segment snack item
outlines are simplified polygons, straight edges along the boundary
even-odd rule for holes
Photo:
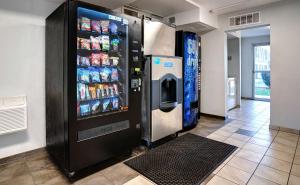
[[[77,30],[80,30],[80,25],[81,21],[79,17],[77,20]]]
[[[97,93],[96,91],[97,95],[97,98],[101,98],[105,97],[104,90],[104,88],[102,84],[99,84],[97,87],[97,91],[96,89]]]
[[[100,23],[103,35],[104,34],[108,34],[109,32],[109,21],[105,20],[101,20],[103,21],[100,21]]]
[[[100,82],[100,77],[98,69],[94,68],[89,68],[90,74],[90,78],[92,83],[96,83]]]
[[[100,54],[92,53],[91,56],[91,65],[94,66],[100,66],[101,62],[101,55]]]
[[[110,105],[109,107],[110,101],[110,99],[104,99],[102,103],[102,112],[106,112],[110,110]]]
[[[109,58],[108,54],[104,53],[101,53],[100,56],[101,62],[103,67],[104,66],[109,66],[110,64]]]
[[[89,18],[83,17],[81,19],[81,30],[86,31],[91,31],[91,24],[89,23],[91,23]]]
[[[101,50],[100,43],[100,37],[96,37],[90,36],[91,46],[92,50]]]
[[[79,62],[80,66],[90,66],[90,59],[87,57],[80,57],[80,64]]]
[[[77,103],[77,115],[79,118],[80,114],[80,103]]]
[[[80,38],[80,42],[81,48],[82,49],[90,50],[91,49],[90,46],[90,40],[88,39]]]
[[[119,109],[119,99],[117,98],[112,98],[112,109],[116,110]]]
[[[81,65],[80,64],[81,57],[78,55],[77,56],[77,66]]]
[[[77,49],[80,49],[80,39],[81,38],[77,37]]]
[[[111,34],[117,34],[118,30],[118,26],[113,22],[111,22],[109,26],[109,27]]]
[[[85,69],[79,68],[77,69],[77,73],[78,77],[77,77],[78,79],[77,80],[81,82],[89,83],[90,82],[89,79],[89,71]]]
[[[107,85],[102,86],[104,87],[104,97],[110,97],[110,93],[109,86]]]
[[[119,95],[118,86],[117,84],[113,84],[113,87],[114,95],[117,96]]]
[[[96,113],[100,112],[100,101],[98,100],[94,100],[96,101],[91,101],[90,105],[92,114],[96,114]]]
[[[114,97],[115,96],[114,89],[113,85],[109,85],[109,92],[111,97]]]
[[[91,86],[87,87],[89,88],[89,94],[91,95],[91,99],[97,99],[96,88],[95,86]]]
[[[101,81],[104,82],[109,82],[110,77],[111,73],[111,70],[108,68],[101,68],[100,71]]]
[[[113,66],[117,66],[119,62],[119,57],[110,57],[110,60]]]
[[[83,103],[85,104],[81,104],[80,107],[80,116],[85,116],[90,114],[90,105],[87,103]]]
[[[120,40],[116,38],[111,40],[112,50],[117,51],[118,51],[118,47],[120,42]]]
[[[79,94],[80,101],[81,100],[85,100],[86,98],[86,93],[85,90],[86,92],[86,87],[85,86],[87,85],[80,83],[78,83],[77,86]]]
[[[118,69],[116,68],[112,68],[111,72],[112,70],[111,75],[111,81],[118,81]]]
[[[89,100],[91,99],[91,95],[90,94],[88,85],[85,85],[86,89],[85,92],[86,90],[86,99]]]
[[[92,31],[99,33],[101,33],[101,28],[100,21],[95,20],[91,20],[91,27]]]
[[[102,50],[105,51],[109,51],[110,47],[109,36],[105,35],[102,35],[101,38]]]

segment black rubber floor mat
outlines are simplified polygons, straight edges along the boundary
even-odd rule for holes
[[[237,149],[237,147],[216,141],[192,134],[187,134],[153,149],[146,153],[129,160],[124,163],[134,169],[158,185],[199,185],[207,177],[228,157]]]

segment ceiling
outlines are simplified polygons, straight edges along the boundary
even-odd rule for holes
[[[263,36],[270,35],[270,27],[268,26],[263,26],[265,27],[260,27],[249,29],[241,30],[241,36],[242,38],[246,37],[250,37]]]
[[[238,11],[250,8],[264,5],[280,1],[282,0],[190,0],[199,5],[203,6],[207,8],[217,15],[224,14],[236,11]]]
[[[212,11],[214,13],[218,15],[249,8],[263,5],[276,2],[281,0],[81,0],[83,1],[98,5],[112,9],[118,8],[126,4],[135,7],[139,9],[146,10],[158,15],[163,16],[167,16],[178,13],[194,9],[200,6]],[[14,11],[24,13],[33,14],[46,17],[58,6],[66,0],[4,0],[0,0],[0,9]]]

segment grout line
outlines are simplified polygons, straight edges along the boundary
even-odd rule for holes
[[[251,178],[252,178],[260,164],[261,164],[261,162],[263,159],[266,153],[270,148],[271,145],[275,139],[278,134],[279,131],[278,131],[275,136],[272,140],[272,141],[268,148],[264,153],[263,157],[261,159],[253,172],[248,180],[246,184],[248,184],[249,183]],[[266,180],[268,180],[267,178]],[[275,183],[277,183],[276,181]]]
[[[297,149],[298,148],[299,138],[299,134],[298,136],[297,145],[296,146],[294,155],[291,166],[289,174],[287,183],[289,182],[290,176],[293,174],[291,174],[294,163],[295,158]]]

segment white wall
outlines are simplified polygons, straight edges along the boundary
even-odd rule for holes
[[[43,5],[37,2],[36,6],[40,6],[40,10],[28,1],[22,3],[22,1],[10,0],[12,1],[0,1],[0,38],[1,42],[0,57],[0,97],[27,95],[28,113],[28,130],[7,135],[0,136],[0,158],[1,158],[31,150],[45,146],[45,59],[45,18],[42,14],[47,14],[53,10],[57,5],[47,3]],[[27,10],[35,14],[28,14]]]
[[[223,33],[232,29],[228,25],[228,17],[254,11],[260,11],[262,19],[260,25],[265,25],[270,24],[271,28],[270,34],[271,52],[271,81],[272,85],[271,96],[271,125],[296,129],[300,129],[300,100],[299,96],[300,92],[300,74],[299,76],[300,62],[299,52],[300,44],[300,39],[299,35],[300,31],[300,26],[299,22],[300,18],[300,1],[296,0],[288,0],[270,5],[239,12],[223,15],[219,17],[219,29],[202,36],[206,42],[202,44],[203,50],[203,56],[209,56],[205,58],[205,63],[209,63],[220,64],[218,65],[204,65],[202,69],[205,71],[218,71],[221,73],[226,67],[224,64],[226,60],[221,61],[224,56],[224,50],[226,46],[223,42],[225,36]],[[203,82],[206,84],[213,83],[216,85],[210,85],[212,88],[202,88],[203,96],[201,94],[202,104],[201,108],[204,110],[212,110],[210,105],[214,103],[222,109],[225,104],[221,93],[215,94],[220,97],[208,97],[205,103],[203,102],[207,95],[213,91],[222,92],[224,91],[224,87],[218,84],[223,83],[224,79],[220,77],[221,78],[209,79],[211,82]],[[224,71],[223,74],[214,74],[217,76],[224,76]],[[211,113],[219,114],[219,110]],[[205,46],[205,43],[212,43],[207,46]],[[212,45],[215,45],[216,50]],[[211,36],[213,33],[215,37]],[[221,46],[218,44],[224,44]]]
[[[210,114],[224,117],[226,112],[226,90],[225,83],[227,79],[227,62],[225,63],[225,59],[227,60],[227,47],[223,48],[227,45],[227,37],[225,33],[218,29],[210,32],[206,34],[202,35],[201,40],[202,53],[201,74],[201,112],[206,114]]]
[[[254,59],[254,53],[253,46],[257,44],[266,43],[270,43],[270,37],[271,36],[267,35],[266,36],[250,37],[242,38],[241,44],[242,44],[241,52],[242,62],[241,69],[242,83],[241,81],[242,91],[242,97],[247,98],[252,98],[253,96],[253,79]]]

